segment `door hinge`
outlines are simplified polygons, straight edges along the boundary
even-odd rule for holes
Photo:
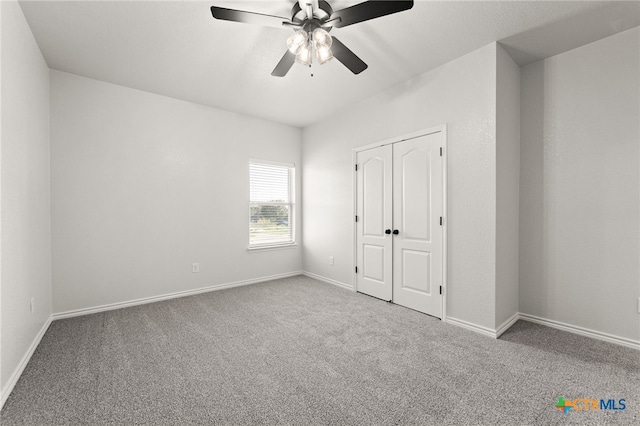
[[[358,164],[355,164],[355,171],[358,171]]]
[[[356,275],[358,272],[358,268],[356,265],[355,270]]]
[[[442,295],[442,286],[440,286],[439,289],[440,295]]]
[[[355,218],[355,222],[358,222],[358,217],[356,214]]]
[[[444,148],[440,147],[440,155],[442,158],[443,154],[443,149]]]
[[[440,217],[439,222],[441,227],[443,224],[443,217]]]

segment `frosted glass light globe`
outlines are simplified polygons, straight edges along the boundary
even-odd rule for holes
[[[327,48],[331,47],[332,39],[329,33],[325,30],[321,28],[317,28],[313,31],[312,36],[313,40],[317,47],[327,47]]]
[[[323,64],[333,59],[333,55],[331,50],[330,47],[324,46],[320,46],[322,47],[316,47],[315,51],[316,53],[316,57],[319,63]]]
[[[312,59],[312,48],[311,43],[308,42],[303,44],[298,53],[296,56],[296,62],[300,63],[304,65],[311,65]]]
[[[306,32],[300,30],[296,30],[292,35],[288,37],[287,42],[287,46],[289,51],[295,55],[298,55],[305,44],[307,44],[307,39],[308,37]]]

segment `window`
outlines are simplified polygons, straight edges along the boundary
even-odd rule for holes
[[[262,248],[295,244],[294,221],[294,212],[295,208],[294,199],[294,179],[295,169],[293,165],[286,165],[252,160],[249,167],[250,187],[250,211],[249,232],[250,230],[249,248]]]

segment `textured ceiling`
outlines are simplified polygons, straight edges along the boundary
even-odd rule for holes
[[[284,53],[290,30],[214,20],[208,8],[214,5],[288,17],[294,0],[252,1],[205,1],[69,1],[22,1],[22,9],[50,68],[172,97],[301,127],[315,122],[331,114],[494,41],[501,41],[520,65],[565,51],[640,24],[640,2],[496,1],[417,1],[412,10],[343,28],[334,28],[331,32],[368,64],[370,68],[355,76],[336,60],[310,69],[296,64],[285,78],[272,77],[270,73]],[[335,11],[362,1],[329,0]]]

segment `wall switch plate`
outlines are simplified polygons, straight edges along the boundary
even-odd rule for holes
[[[199,263],[192,263],[192,273],[199,273],[200,271]]]
[[[329,256],[329,265],[334,265],[334,258],[333,256]]]
[[[33,297],[31,297],[30,302],[30,313],[32,314],[34,313],[35,305],[35,298]]]

